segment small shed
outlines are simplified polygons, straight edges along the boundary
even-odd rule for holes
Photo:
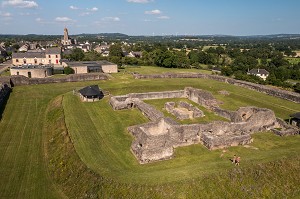
[[[292,114],[290,116],[290,123],[291,125],[300,127],[300,112]]]
[[[90,85],[92,86],[88,86],[81,89],[79,91],[80,96],[83,101],[87,102],[91,102],[98,101],[104,97],[104,95],[100,88],[99,90],[99,88],[98,85]]]

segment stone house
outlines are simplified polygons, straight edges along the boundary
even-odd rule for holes
[[[254,75],[259,77],[263,79],[263,80],[267,80],[265,79],[269,76],[269,72],[264,69],[252,69],[246,74],[250,75]]]
[[[22,65],[24,66],[12,67],[11,66],[10,70],[11,75],[22,75],[29,78],[43,78],[48,77],[52,75],[53,75],[53,70],[52,66],[46,65]]]
[[[81,74],[97,72],[110,73],[116,73],[118,72],[118,68],[116,64],[106,61],[85,61],[79,62],[67,61],[62,63],[63,66],[66,67],[68,66],[74,70],[75,74]]]
[[[48,48],[44,51],[40,52],[33,52],[13,53],[12,56],[12,65],[16,66],[27,65],[45,65],[50,64],[55,66],[56,65],[60,65],[61,53],[61,49],[59,48]]]

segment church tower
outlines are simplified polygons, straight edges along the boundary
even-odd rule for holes
[[[70,38],[68,32],[68,30],[65,26],[64,30],[64,34],[62,40],[61,38],[61,43],[66,46],[70,45],[75,44],[77,43],[75,39]]]
[[[64,42],[67,43],[69,39],[68,30],[65,26],[64,31]]]

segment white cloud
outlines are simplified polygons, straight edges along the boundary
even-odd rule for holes
[[[95,12],[99,10],[97,7],[94,7],[90,9],[88,7],[87,10]]]
[[[116,22],[120,21],[120,18],[118,17],[105,17],[101,19],[103,20],[101,21],[112,22]]]
[[[162,13],[160,10],[156,9],[157,10],[145,11],[145,14],[154,15],[158,15]]]
[[[75,6],[71,5],[69,8],[72,10],[78,10],[79,8]]]
[[[73,20],[71,18],[65,17],[56,17],[55,20],[57,22],[72,22]]]
[[[38,4],[34,1],[14,0],[9,0],[7,1],[3,1],[2,4],[4,6],[11,6],[21,8],[37,8],[38,6]]]
[[[127,0],[127,2],[132,3],[149,3],[154,1],[152,0]]]
[[[80,14],[78,15],[80,16],[86,16],[92,14],[89,12],[84,12]]]
[[[35,21],[38,22],[42,22],[44,20],[41,18],[36,18]]]
[[[11,13],[7,12],[0,12],[0,16],[3,17],[11,17],[13,15]]]
[[[170,17],[168,16],[159,16],[156,18],[161,19],[170,19]]]

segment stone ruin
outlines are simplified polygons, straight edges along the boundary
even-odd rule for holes
[[[222,110],[219,106],[220,102],[215,99],[211,93],[198,89],[188,87],[183,90],[175,91],[140,93],[136,93],[120,96],[114,96],[110,98],[110,103],[114,110],[137,108],[151,120],[149,123],[128,127],[128,131],[135,137],[130,149],[142,165],[143,164],[155,161],[173,158],[174,148],[182,146],[186,146],[194,144],[202,144],[210,150],[225,148],[231,146],[235,146],[248,144],[253,141],[251,134],[257,132],[267,131],[271,130],[279,135],[292,135],[299,134],[299,129],[291,126],[276,117],[273,111],[265,108],[249,107],[242,107],[235,111]],[[229,122],[221,121],[215,121],[204,124],[193,124],[185,125],[179,124],[170,118],[165,118],[163,114],[152,106],[141,101],[147,99],[162,99],[164,98],[186,98],[213,111],[218,115],[223,117],[229,120]],[[171,110],[175,107],[175,103],[170,102],[165,105],[167,109]],[[190,107],[188,103],[180,103],[180,106],[189,109]]]
[[[202,111],[196,107],[193,106],[193,105],[186,102],[179,101],[177,108],[175,102],[169,102],[165,103],[165,108],[167,112],[173,115],[178,119],[180,120],[191,119],[195,118],[204,117],[204,115],[203,111]]]

